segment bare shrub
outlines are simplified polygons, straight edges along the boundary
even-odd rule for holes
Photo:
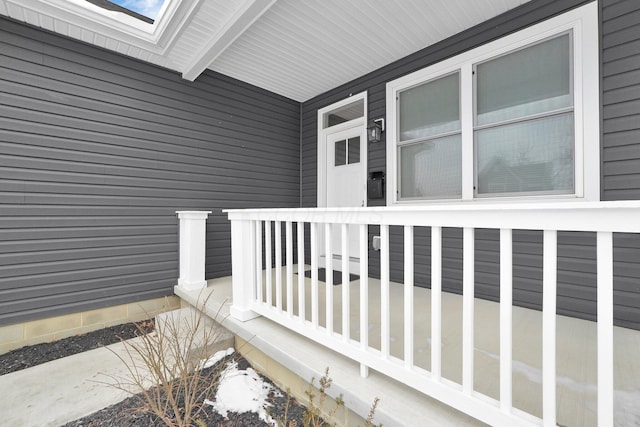
[[[160,323],[156,322],[156,330],[152,333],[145,333],[140,327],[138,339],[123,341],[126,355],[122,356],[112,351],[124,364],[129,375],[125,378],[113,378],[115,383],[109,384],[134,395],[140,399],[142,408],[151,411],[167,425],[179,427],[202,424],[199,416],[203,410],[203,402],[215,392],[225,364],[216,364],[205,369],[205,363],[222,334],[226,333],[221,326],[210,319],[201,310],[192,309],[183,317],[184,311],[165,315],[167,320]],[[206,305],[207,297],[202,305]]]

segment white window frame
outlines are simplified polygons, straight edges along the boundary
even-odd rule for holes
[[[386,84],[387,138],[387,205],[422,204],[454,202],[481,202],[582,199],[588,201],[600,201],[600,127],[598,10],[596,1],[550,19],[392,81]],[[524,195],[475,198],[473,189],[475,177],[474,142],[474,110],[473,65],[564,33],[573,31],[573,69],[575,157],[574,178],[575,192],[567,195]],[[398,130],[397,117],[399,93],[403,90],[457,71],[460,71],[460,97],[462,140],[462,197],[454,199],[422,200],[398,200]]]

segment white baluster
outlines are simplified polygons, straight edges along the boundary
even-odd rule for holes
[[[613,235],[609,232],[597,232],[597,343],[598,351],[597,355],[598,365],[598,426],[609,426],[614,424],[614,375],[613,308]]]
[[[350,342],[350,284],[349,277],[350,279],[349,262],[349,228],[348,224],[341,224],[341,242],[342,264],[342,335],[345,342]]]
[[[431,227],[431,372],[434,379],[439,380],[441,376],[441,372],[442,312],[442,231],[441,227]]]
[[[282,232],[281,221],[275,221],[275,229],[274,233],[275,245],[275,270],[276,302],[276,307],[278,311],[282,311]]]
[[[512,408],[512,281],[512,230],[508,229],[501,229],[500,232],[500,404],[503,411],[510,412]]]
[[[318,284],[318,240],[317,236],[318,232],[318,223],[310,223],[311,257],[311,316],[313,328],[317,329],[319,324],[318,313],[318,303],[319,299]]]
[[[543,406],[543,425],[547,427],[556,426],[556,304],[557,282],[557,232],[553,230],[544,230],[543,235],[543,307],[542,320],[543,332],[542,336],[543,344],[542,358]]]
[[[412,368],[413,364],[414,340],[414,226],[404,226],[404,363],[406,368]]]
[[[264,302],[263,289],[263,282],[262,278],[263,274],[262,245],[262,232],[263,222],[259,220],[255,222],[255,230],[256,242],[255,249],[256,269],[255,273],[256,287],[256,297],[259,302]]]
[[[462,381],[463,391],[467,394],[473,393],[474,371],[474,299],[475,277],[474,267],[475,259],[475,245],[474,228],[463,228],[463,323],[462,370]]]
[[[389,264],[389,225],[380,225],[380,238],[381,248],[380,252],[381,284],[381,352],[383,358],[388,358],[390,354],[390,319]]]
[[[360,275],[360,348],[362,352],[368,351],[368,340],[369,308],[368,304],[369,300],[368,291],[368,226],[362,223],[359,227],[359,238],[360,248],[359,255],[360,269],[359,273]],[[368,377],[368,365],[360,364],[360,373],[362,377]]]
[[[272,269],[272,240],[271,221],[265,220],[265,227],[264,231],[265,235],[265,263],[266,295],[266,302],[269,307],[271,307],[273,302],[273,298]]]
[[[326,295],[325,305],[326,323],[325,321],[326,331],[330,336],[334,332],[333,325],[333,262],[332,239],[332,224],[326,222],[325,227],[325,290],[326,288],[325,297]]]
[[[290,318],[293,317],[294,310],[293,309],[293,249],[292,223],[288,220],[285,224],[285,229],[286,239],[285,243],[286,257],[286,310]]]
[[[305,264],[304,231],[304,222],[297,222],[297,232],[298,254],[298,314],[300,321],[304,322],[306,318],[305,305],[305,299],[306,295],[305,288]]]

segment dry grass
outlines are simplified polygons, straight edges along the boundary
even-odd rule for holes
[[[329,374],[329,368],[327,367],[324,374],[319,381],[319,387],[316,389],[315,378],[311,379],[309,387],[305,391],[308,401],[303,417],[302,422],[302,427],[326,427],[335,426],[335,423],[332,424],[328,421],[334,418],[338,410],[345,405],[342,394],[335,399],[335,405],[325,412],[325,405],[329,397],[327,392],[333,381]],[[376,397],[371,407],[365,423],[365,427],[383,427],[382,424],[374,424],[375,411],[379,403],[379,398]],[[288,420],[288,411],[285,410],[284,416],[275,418],[278,427],[297,427],[297,420]],[[289,390],[287,393],[287,408],[291,398]]]

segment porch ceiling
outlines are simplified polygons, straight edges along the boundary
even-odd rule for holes
[[[185,79],[194,80],[207,68],[214,70],[298,101],[304,101],[493,17],[530,0],[272,0],[168,0],[167,12],[155,25],[145,28],[128,24],[132,19],[120,13],[105,14],[95,8],[86,7],[84,0],[0,0],[0,14],[139,59],[180,72]]]

